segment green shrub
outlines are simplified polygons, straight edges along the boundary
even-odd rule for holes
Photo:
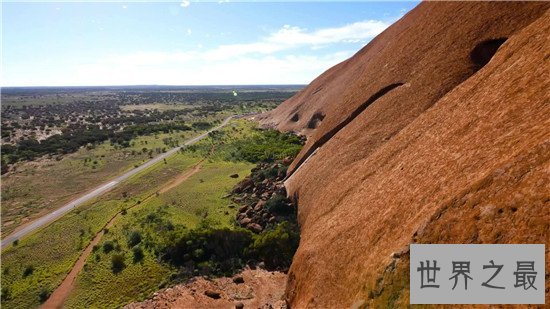
[[[139,231],[133,231],[128,235],[128,238],[127,243],[129,248],[133,247],[141,242],[142,239],[141,235]]]
[[[113,273],[116,274],[120,272],[126,267],[125,263],[125,259],[124,255],[120,254],[114,254],[111,259],[111,268]]]
[[[4,285],[1,289],[1,293],[0,297],[1,301],[6,301],[10,299],[11,299],[11,289],[9,287],[5,286]]]
[[[251,254],[253,256],[257,259],[263,261],[268,269],[288,268],[298,247],[299,241],[299,230],[297,225],[289,222],[282,222],[275,229],[266,231],[258,235],[250,248]]]
[[[197,122],[196,122],[191,125],[192,127],[192,128],[200,130],[206,130],[211,128],[212,126],[212,124],[208,122],[204,122],[201,121]]]
[[[110,252],[114,249],[114,243],[111,241],[106,241],[103,245],[103,252],[107,254]]]
[[[297,224],[285,222],[278,225],[273,229],[265,231],[257,235],[245,229],[230,230],[226,228],[222,229],[206,229],[202,228],[189,231],[175,241],[169,242],[160,251],[160,259],[177,267],[191,268],[190,274],[208,274],[230,276],[243,267],[247,261],[263,261],[268,269],[285,269],[289,267],[299,242],[299,233]]]
[[[266,202],[265,206],[266,210],[270,212],[271,213],[281,215],[287,215],[292,213],[293,212],[293,208],[288,205],[289,201],[285,196],[279,194],[275,194]]]
[[[133,263],[137,263],[142,261],[144,257],[144,254],[142,249],[138,246],[137,246],[132,249],[133,257]]]
[[[185,151],[189,153],[195,153],[206,156],[210,151],[213,144],[217,145],[214,157],[228,161],[247,161],[252,163],[267,162],[272,162],[290,156],[295,156],[302,149],[303,142],[301,138],[293,134],[285,133],[270,129],[252,129],[252,132],[248,132],[243,136],[234,137],[223,131],[216,131],[209,134],[209,139],[204,142],[198,143],[194,145],[185,147]]]
[[[244,266],[244,252],[253,241],[253,235],[250,231],[242,229],[232,230],[226,228],[222,229],[208,229],[202,228],[187,232],[185,235],[174,242],[169,244],[161,250],[161,255],[162,259],[175,266],[194,265],[206,265],[205,262],[208,262],[208,267],[201,267],[206,269],[210,272],[222,275],[226,274],[229,275],[243,266]]]
[[[288,133],[284,133],[274,130],[262,130],[256,129],[255,134],[250,137],[233,141],[226,145],[229,149],[227,157],[224,159],[231,160],[242,160],[254,163],[263,162],[272,162],[290,156],[295,156],[300,150],[302,146],[302,141],[298,136]]]
[[[49,297],[51,294],[50,290],[44,287],[42,287],[39,292],[39,299],[40,303],[44,303]]]
[[[28,266],[27,265],[23,272],[23,278],[27,277],[31,275],[32,275],[33,271],[34,271],[34,267],[31,265]]]

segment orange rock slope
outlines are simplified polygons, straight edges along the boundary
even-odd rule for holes
[[[408,305],[408,244],[413,243],[546,243],[546,269],[549,274],[550,196],[550,18],[549,3],[527,3],[463,2],[439,3],[427,2],[421,4],[377,37],[354,56],[323,73],[306,88],[273,111],[258,117],[264,125],[308,135],[307,144],[289,169],[290,175],[285,184],[290,195],[298,201],[301,242],[290,270],[286,296],[292,308],[340,308],[355,305],[382,307]],[[546,288],[546,302],[550,303],[549,292]]]

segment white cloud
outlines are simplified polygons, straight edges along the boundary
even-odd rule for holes
[[[208,49],[199,45],[190,50],[168,52],[160,51],[146,51],[123,54],[105,55],[87,63],[68,67],[65,76],[57,76],[57,81],[47,78],[48,84],[67,85],[100,85],[158,84],[187,85],[220,84],[281,84],[308,83],[314,78],[332,66],[344,60],[352,55],[357,46],[350,47],[342,44],[349,43],[364,43],[385,29],[389,24],[379,21],[363,21],[339,27],[327,28],[311,31],[307,29],[287,25],[255,42],[223,45]],[[319,52],[319,48],[335,44],[338,48],[332,48],[330,52]],[[187,29],[186,33],[191,34],[191,29]]]
[[[182,3],[181,1],[180,6],[185,8],[190,6],[190,4],[191,4],[189,0],[182,0]]]
[[[187,35],[191,35],[192,33],[192,29],[188,28],[186,31],[186,33]]]
[[[378,20],[368,20],[350,24],[340,27],[320,29],[320,30],[309,32],[305,29],[286,25],[281,29],[267,39],[267,41],[277,44],[294,45],[318,45],[342,42],[349,40],[364,40],[376,36],[389,26],[389,24]]]
[[[235,44],[223,45],[211,51],[205,56],[210,59],[218,59],[256,53],[263,54],[270,54],[281,51],[307,46],[317,49],[323,46],[339,43],[356,43],[365,42],[379,34],[391,24],[386,22],[374,20],[368,20],[345,25],[341,27],[326,28],[314,31],[308,31],[307,29],[285,25],[277,31],[257,42],[240,44]]]

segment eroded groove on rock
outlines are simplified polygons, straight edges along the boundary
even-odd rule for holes
[[[359,106],[352,112],[339,124],[325,134],[321,137],[307,150],[306,154],[302,156],[299,162],[298,162],[293,170],[289,171],[287,178],[291,177],[294,172],[319,148],[323,145],[342,129],[352,121],[359,115],[369,106],[377,100],[391,91],[405,84],[403,82],[397,82],[389,85],[381,89],[367,99],[364,103]]]
[[[311,95],[313,95],[319,92],[324,88],[322,87],[320,87],[316,89]]]

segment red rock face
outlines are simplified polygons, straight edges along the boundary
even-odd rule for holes
[[[547,243],[546,262],[549,270],[550,200],[550,102],[549,50],[550,16],[548,3],[428,3],[421,4],[385,31],[351,58],[325,72],[298,94],[261,118],[262,124],[308,135],[308,142],[290,168],[290,175],[285,184],[290,195],[297,199],[302,232],[301,243],[290,270],[286,296],[292,308],[318,307],[335,309],[361,303],[380,307],[408,305],[408,244],[414,243]],[[545,300],[550,301],[548,289]]]

